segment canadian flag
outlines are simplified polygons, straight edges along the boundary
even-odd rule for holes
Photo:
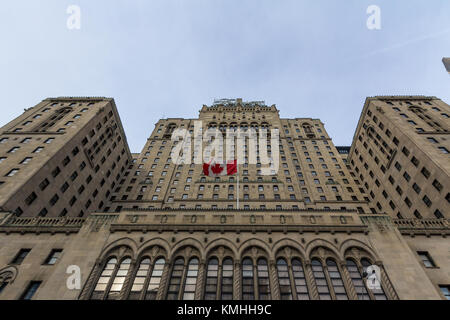
[[[210,163],[204,163],[203,166],[203,171],[204,175],[213,177],[218,176],[229,175],[233,175],[237,173],[237,160],[232,160],[234,161],[228,161],[226,165],[222,163],[217,163],[214,161],[210,161]]]

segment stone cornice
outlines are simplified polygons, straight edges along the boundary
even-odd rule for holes
[[[247,232],[257,233],[255,232],[270,233],[275,232],[318,233],[324,232],[329,233],[345,233],[349,234],[354,233],[367,233],[367,226],[354,226],[322,225],[251,225],[247,224],[243,225],[235,224],[214,225],[196,224],[168,224],[164,225],[158,224],[112,224],[110,228],[110,232],[156,232],[160,233],[165,232],[174,232],[175,234],[178,232],[203,232],[207,233],[212,232],[232,232],[236,233]]]
[[[82,226],[86,219],[87,218],[71,217],[57,217],[53,218],[45,217],[18,217],[12,214],[8,214],[0,223],[0,232],[3,232],[7,234],[12,233],[22,233],[20,234],[29,233],[77,233]]]

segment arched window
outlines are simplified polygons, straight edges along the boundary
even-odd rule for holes
[[[3,281],[1,282],[0,283],[0,293],[2,292],[4,288],[8,285],[8,281]]]
[[[150,259],[148,258],[144,258],[141,262],[135,276],[131,289],[129,297],[130,300],[138,300],[144,287],[144,285],[148,272],[150,268]]]
[[[254,280],[253,263],[251,259],[249,258],[245,258],[242,263],[242,296],[243,300],[254,300],[255,298],[254,287]]]
[[[227,258],[223,260],[222,267],[221,291],[221,300],[232,300],[233,298],[233,261],[231,258]]]
[[[147,289],[147,291],[145,297],[146,300],[156,300],[156,298],[159,288],[161,280],[165,265],[165,260],[164,258],[160,258],[155,262],[151,275]]]
[[[110,290],[108,294],[107,299],[117,299],[123,287],[124,282],[127,276],[130,266],[131,262],[131,258],[125,258],[121,263],[112,283]]]
[[[379,286],[380,287],[371,289],[371,291],[376,301],[377,300],[387,300],[387,298],[382,287],[381,283],[381,279],[379,279],[378,278]],[[362,260],[361,258],[361,263],[364,268],[364,271],[368,273],[368,276],[367,276],[370,282],[371,276],[368,271],[367,268],[373,264],[368,260],[364,258]],[[373,270],[372,274],[374,272]]]
[[[180,257],[176,259],[173,266],[169,284],[167,295],[167,300],[178,300],[178,298],[181,286],[181,281],[183,276],[184,266],[184,259]]]
[[[300,300],[308,300],[310,299],[308,291],[308,289],[304,272],[302,264],[300,260],[295,258],[292,261],[292,269],[294,280],[295,288],[297,295],[297,299]]]
[[[347,258],[346,262],[346,266],[348,271],[354,287],[358,298],[358,300],[370,300],[370,297],[365,286],[364,281],[358,268],[356,263],[352,260]]]
[[[333,259],[327,259],[326,264],[327,262],[328,272],[335,294],[337,300],[348,300],[348,298],[342,278],[338,267],[336,263]]]
[[[116,266],[117,262],[117,258],[110,258],[106,264],[98,280],[93,292],[91,296],[91,299],[101,299],[103,295],[106,290]]]
[[[331,300],[331,297],[328,285],[323,268],[322,264],[321,263],[318,259],[312,259],[311,264],[314,277],[320,300]]]
[[[270,292],[269,273],[268,267],[267,260],[263,258],[259,258],[261,259],[258,259],[257,267],[258,285],[258,290],[259,300],[270,300],[271,298]]]
[[[286,260],[282,259],[278,259],[277,264],[278,280],[280,288],[280,292],[281,300],[292,300],[292,292],[288,266]]]
[[[204,300],[217,300],[218,270],[219,263],[217,258],[211,258],[208,263],[207,270],[205,288]]]
[[[195,298],[195,293],[197,281],[199,266],[199,260],[196,258],[192,258],[189,263],[184,287],[183,300],[194,300]]]

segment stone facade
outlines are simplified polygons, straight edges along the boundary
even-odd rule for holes
[[[90,103],[92,119],[74,129],[75,139],[61,131],[61,143],[39,162],[33,156],[33,175],[21,174],[3,178],[4,182],[0,187],[3,211],[0,216],[0,299],[258,299],[445,299],[445,286],[450,285],[448,217],[436,217],[428,211],[422,219],[396,216],[377,207],[378,200],[369,194],[374,187],[355,164],[355,149],[360,149],[358,135],[364,121],[360,121],[352,148],[335,147],[320,120],[307,118],[281,119],[275,106],[267,106],[262,102],[244,102],[240,100],[223,100],[202,108],[198,119],[160,119],[140,154],[130,154],[113,99],[61,98],[46,100],[3,128],[1,156],[7,158],[0,168],[6,175],[19,159],[11,158],[8,152],[19,140],[12,140],[14,128],[25,123],[29,117],[55,102],[54,109],[62,110],[74,103],[80,108]],[[201,164],[187,163],[176,165],[171,162],[171,151],[177,144],[170,139],[175,128],[184,128],[186,134],[192,132],[198,120],[203,129],[218,128],[224,135],[227,128],[279,128],[280,167],[273,176],[261,176],[261,163],[239,165],[239,175],[214,178],[203,176]],[[102,164],[95,176],[95,162],[84,169],[94,170],[90,189],[84,191],[92,205],[70,209],[61,217],[59,208],[48,207],[47,214],[39,214],[56,193],[64,204],[71,199],[56,189],[65,182],[49,178],[48,190],[36,192],[36,200],[27,205],[26,198],[53,169],[77,146],[80,150],[66,166],[88,162],[95,153]],[[108,145],[97,152],[95,143],[104,132],[97,128],[111,109],[114,118],[106,118],[107,123],[117,123],[116,134],[106,139]],[[364,272],[375,269],[382,287],[372,289]],[[435,267],[426,268],[418,253],[429,252]],[[63,177],[70,179],[73,169],[60,165]],[[71,285],[77,270],[81,271],[79,287]],[[74,192],[84,182],[79,178],[71,183]],[[112,179],[102,182],[107,175]],[[89,144],[83,147],[85,137]]]
[[[361,181],[371,201],[371,212],[382,212],[393,218],[403,236],[416,257],[427,255],[434,262],[424,269],[436,287],[448,284],[450,276],[449,269],[445,267],[450,262],[450,247],[442,230],[446,225],[450,212],[450,160],[449,156],[450,144],[450,106],[435,97],[406,97],[373,97],[366,100],[348,157],[350,166]]]
[[[108,206],[111,192],[131,160],[131,156],[118,113],[113,99],[99,98],[54,98],[45,100],[34,107],[26,110],[23,114],[0,129],[0,210],[14,212],[19,216],[27,217],[34,216],[56,217],[61,216],[82,216]]]

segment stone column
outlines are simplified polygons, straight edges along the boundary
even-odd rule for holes
[[[205,260],[201,260],[199,265],[199,269],[198,273],[197,280],[195,295],[195,300],[201,300],[203,297],[204,282],[205,268]]]
[[[169,279],[168,280],[170,270],[172,269],[172,263],[167,263],[165,266],[161,279],[159,288],[157,293],[156,300],[164,300],[166,292]]]
[[[332,300],[337,300],[336,297],[336,295],[334,291],[334,287],[331,280],[328,269],[328,267],[325,263],[325,265],[322,265],[326,280],[328,285],[329,295],[330,295]]]
[[[221,300],[221,296],[222,290],[221,286],[222,286],[223,265],[223,260],[222,258],[219,262],[218,272],[217,279],[217,283],[216,298],[217,300]]]
[[[387,299],[394,300],[399,300],[399,298],[386,272],[382,263],[383,262],[377,261],[375,264],[380,268],[381,278],[381,283],[382,287],[385,292]]]
[[[255,264],[255,262],[253,262],[253,279],[254,295],[254,299],[256,300],[260,300],[259,293],[258,273],[257,264],[257,260]],[[270,277],[269,280],[270,281]],[[270,284],[270,282],[268,283]]]
[[[358,297],[349,273],[347,269],[346,262],[344,261],[340,261],[339,264],[342,274],[343,281],[345,285],[347,292],[348,298],[351,300],[358,300]]]
[[[298,300],[297,289],[296,287],[294,273],[292,268],[292,264],[290,259],[287,260],[288,266],[288,270],[290,282],[292,298],[294,300]]]
[[[131,284],[131,280],[134,279],[134,275],[136,274],[136,269],[135,271],[137,261],[135,260],[137,259],[132,259],[128,272],[123,284],[121,292],[119,293],[118,300],[126,300],[128,297],[129,292],[131,288],[130,289]]]
[[[277,274],[276,264],[274,260],[270,260],[269,263],[269,269],[270,279],[272,298],[274,300],[280,300],[281,298],[280,293],[280,289]]]
[[[240,260],[234,260],[233,280],[233,300],[240,300],[242,299],[241,290],[241,264]]]
[[[95,262],[93,269],[88,278],[83,289],[80,294],[78,299],[81,300],[87,300],[89,299],[91,294],[94,289],[94,285],[95,285],[94,281],[98,278],[99,274],[102,270],[101,269],[101,262],[98,258]]]
[[[311,262],[312,261],[309,260],[305,261],[305,274],[310,293],[311,299],[314,300],[319,300],[319,296],[318,291],[316,286],[315,281],[313,274]]]

